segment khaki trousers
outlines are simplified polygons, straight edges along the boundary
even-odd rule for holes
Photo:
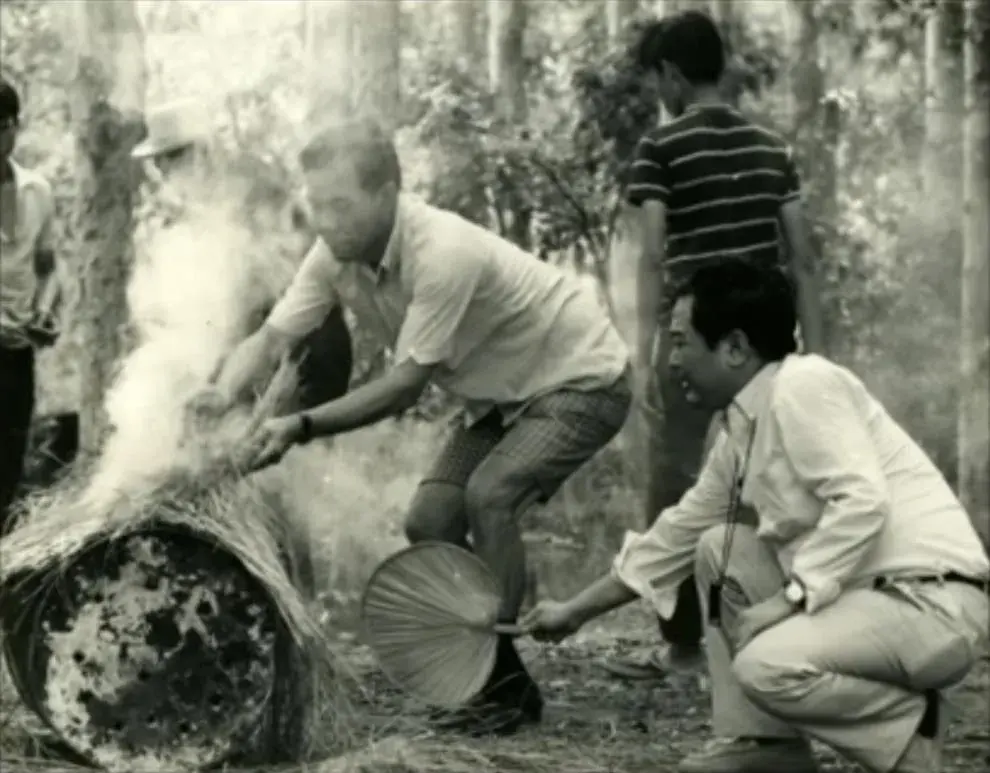
[[[813,615],[799,614],[758,635],[739,652],[734,652],[733,632],[739,612],[781,590],[785,579],[772,550],[757,537],[753,526],[735,526],[723,596],[720,628],[706,624],[707,650],[712,684],[713,728],[717,736],[793,737],[798,735],[818,739],[846,757],[877,773],[892,772],[915,735],[927,705],[923,692],[947,688],[963,679],[986,648],[990,611],[987,596],[977,588],[959,583],[898,583],[879,591],[871,588],[849,589],[831,605]],[[707,607],[708,588],[719,572],[728,529],[723,525],[705,532],[699,544],[695,566],[700,598]]]

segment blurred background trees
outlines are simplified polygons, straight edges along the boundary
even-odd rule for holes
[[[243,153],[281,159],[288,169],[306,123],[346,110],[371,109],[396,128],[409,186],[434,202],[490,226],[547,260],[569,266],[597,282],[624,332],[631,333],[636,222],[620,202],[624,171],[637,138],[659,119],[654,95],[646,94],[622,49],[642,17],[686,7],[707,8],[723,27],[733,59],[725,88],[741,109],[784,134],[797,148],[821,253],[831,354],[861,374],[963,492],[986,537],[990,464],[988,457],[988,251],[988,133],[987,8],[980,0],[555,0],[465,0],[253,3],[250,15],[230,4],[196,0],[120,3],[109,22],[98,3],[4,0],[0,22],[3,68],[25,94],[26,118],[19,157],[47,174],[57,189],[61,251],[72,267],[75,330],[46,360],[41,402],[53,409],[76,408],[93,417],[117,352],[109,332],[119,329],[129,247],[131,171],[124,161],[134,122],[106,92],[115,83],[142,73],[145,103],[192,95],[213,101],[225,142]],[[361,379],[382,366],[382,355],[358,332]],[[65,21],[66,8],[86,5],[87,25]]]

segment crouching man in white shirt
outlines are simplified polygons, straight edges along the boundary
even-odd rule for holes
[[[524,628],[540,639],[559,640],[593,618],[641,596],[666,618],[673,613],[679,583],[694,572],[705,608],[708,665],[712,681],[713,725],[717,741],[681,762],[682,773],[806,773],[817,769],[807,739],[817,739],[876,773],[941,773],[941,750],[946,722],[939,692],[963,679],[978,658],[988,638],[988,556],[965,510],[933,463],[850,371],[818,355],[795,355],[795,304],[783,275],[736,261],[700,269],[679,295],[672,315],[670,364],[690,397],[722,411],[723,429],[694,487],[646,533],[628,535],[610,573],[567,602],[543,602],[522,620]]]

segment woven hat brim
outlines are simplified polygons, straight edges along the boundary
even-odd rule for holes
[[[187,140],[163,143],[156,142],[152,140],[146,139],[134,147],[131,153],[132,159],[141,160],[151,158],[173,151],[192,146],[196,143],[192,140]]]

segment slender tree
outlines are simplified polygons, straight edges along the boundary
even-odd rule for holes
[[[81,293],[76,319],[83,356],[79,361],[81,453],[97,454],[109,428],[103,406],[105,394],[114,377],[116,366],[125,349],[127,322],[126,284],[133,253],[133,205],[137,199],[138,172],[129,155],[143,134],[143,105],[147,79],[143,33],[133,4],[102,0],[90,0],[84,3],[67,3],[62,7],[75,34],[75,64],[70,97],[71,120],[77,131],[78,167],[77,226]]]
[[[392,0],[363,0],[350,4],[352,17],[351,38],[351,103],[355,110],[375,116],[387,126],[394,128],[399,118],[398,109],[401,103],[400,76],[401,4]]]
[[[986,543],[990,544],[990,398],[990,248],[990,185],[987,180],[990,162],[990,12],[984,0],[966,0],[964,49],[965,101],[966,114],[963,132],[963,177],[964,199],[963,232],[964,252],[961,288],[962,304],[960,348],[961,358],[961,390],[958,434],[959,482],[961,496]]]

